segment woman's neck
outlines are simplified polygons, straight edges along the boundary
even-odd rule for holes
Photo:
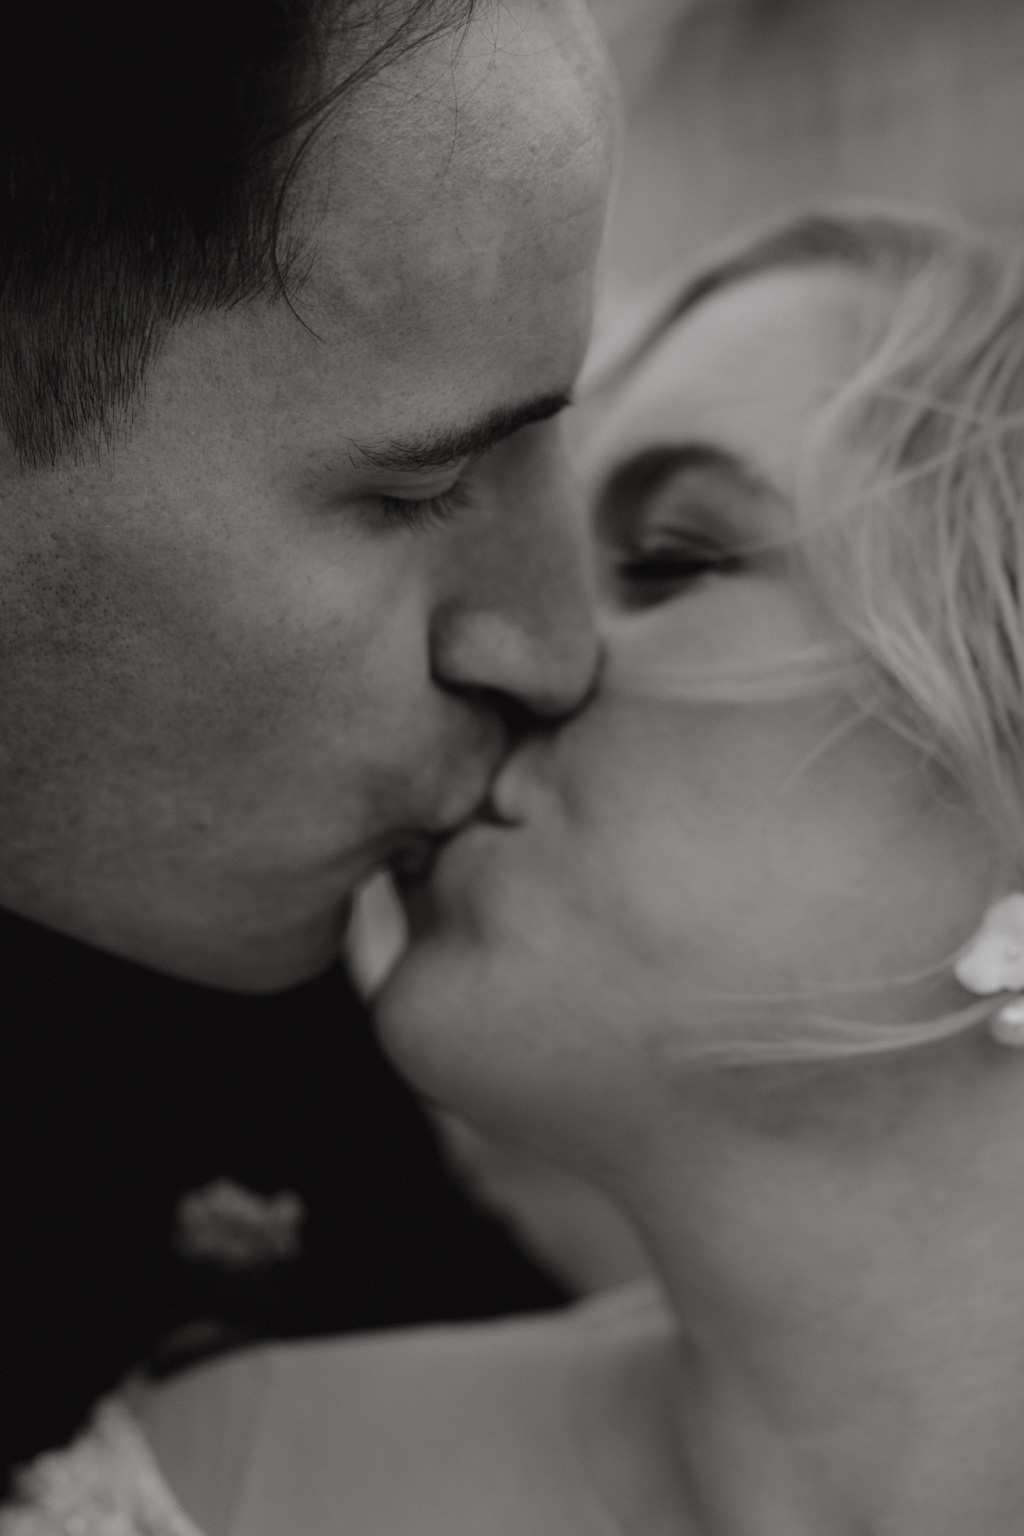
[[[632,1166],[617,1189],[648,1237],[682,1328],[683,1348],[675,1409],[677,1438],[701,1536],[1004,1536],[1019,1529],[1024,1518],[1024,1169],[1024,1063],[1009,1054],[993,1068],[976,1040],[935,1052],[934,1061],[829,1074],[720,1077],[679,1093],[672,1116],[662,1115],[643,1167]]]

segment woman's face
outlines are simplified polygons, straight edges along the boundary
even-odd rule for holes
[[[590,706],[555,733],[527,742],[504,767],[494,794],[503,824],[476,824],[449,845],[413,906],[413,943],[382,997],[384,1035],[399,1062],[424,1089],[553,1150],[610,1123],[601,1110],[615,1107],[623,1136],[636,1134],[627,1107],[672,1078],[691,1051],[752,1001],[759,1028],[771,1029],[772,997],[814,991],[817,1011],[855,1018],[929,1017],[937,995],[873,984],[933,965],[963,942],[984,900],[988,861],[973,818],[936,794],[913,751],[882,725],[859,719],[834,693],[729,703],[687,698],[676,685],[680,672],[751,671],[842,638],[784,539],[795,528],[795,497],[806,441],[823,406],[856,367],[884,294],[853,273],[823,268],[774,272],[742,282],[700,303],[648,353],[586,433],[583,470],[590,489],[607,656],[602,682]]]

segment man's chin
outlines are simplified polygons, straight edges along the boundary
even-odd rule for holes
[[[152,968],[198,984],[230,992],[255,995],[282,992],[314,980],[339,961],[342,940],[352,905],[349,897],[332,912],[290,927],[277,926],[243,934],[226,932],[213,938],[208,932],[198,941],[185,934],[158,953],[126,956]]]
[[[298,932],[264,935],[259,942],[234,958],[228,968],[234,979],[226,984],[236,991],[263,993],[282,991],[314,980],[340,961],[344,936],[350,917],[352,902],[348,897],[340,908],[315,925],[311,925]]]

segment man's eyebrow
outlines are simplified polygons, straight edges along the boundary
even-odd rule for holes
[[[387,438],[372,444],[351,444],[347,452],[352,469],[370,469],[398,472],[413,472],[433,468],[445,468],[463,459],[478,457],[528,425],[549,419],[563,411],[570,403],[571,393],[567,391],[537,397],[513,406],[497,408],[462,428],[440,428],[409,439]]]

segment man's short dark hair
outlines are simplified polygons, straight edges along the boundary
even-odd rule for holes
[[[301,277],[302,254],[288,219],[288,194],[302,156],[338,98],[403,52],[470,16],[472,0],[119,0],[7,0],[0,42],[0,424],[25,469],[38,469],[94,454],[126,425],[146,369],[170,327],[187,317],[257,299],[286,302]],[[329,56],[354,66],[324,90],[324,60]]]

